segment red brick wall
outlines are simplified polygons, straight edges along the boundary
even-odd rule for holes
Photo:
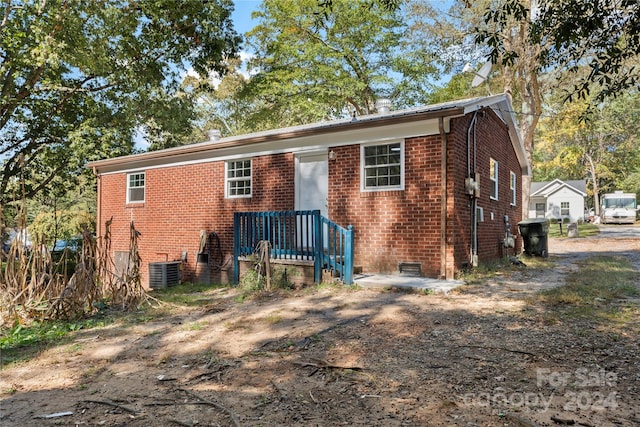
[[[370,272],[396,272],[400,262],[419,262],[424,276],[439,277],[441,273],[440,219],[441,213],[441,135],[405,139],[405,191],[360,192],[360,146],[333,147],[337,159],[329,162],[329,217],[340,225],[353,225],[355,233],[355,263]],[[521,217],[520,168],[505,125],[490,109],[483,114],[478,116],[476,127],[476,170],[481,176],[481,195],[477,204],[484,208],[485,220],[478,225],[478,257],[481,262],[502,257],[501,243],[504,238],[504,216],[508,214],[513,234]],[[465,178],[467,174],[467,131],[472,115],[451,121],[451,131],[447,136],[447,271],[454,272],[470,261],[471,235],[471,200],[465,190]],[[489,160],[490,156],[499,162],[499,200],[489,200]],[[517,174],[517,206],[511,206],[509,184],[511,170]]]
[[[475,130],[476,139],[475,162],[475,171],[473,164],[473,145],[470,145],[471,171],[480,173],[480,196],[476,203],[484,209],[484,221],[478,223],[478,259],[483,262],[499,258],[503,255],[502,243],[505,233],[504,215],[509,216],[510,230],[515,235],[517,231],[517,224],[521,219],[521,169],[509,137],[507,127],[495,114],[492,110],[487,109],[484,114],[478,114]],[[452,120],[448,149],[449,163],[448,169],[454,178],[448,182],[448,187],[454,196],[453,210],[455,215],[453,228],[449,228],[451,238],[456,242],[454,253],[455,267],[459,268],[470,261],[471,233],[471,200],[465,191],[464,180],[467,175],[467,130],[471,121],[472,115]],[[490,199],[490,190],[491,182],[489,173],[490,157],[498,162],[498,200]],[[510,172],[515,172],[517,179],[516,191],[517,199],[515,207],[511,205],[510,180]]]
[[[353,225],[355,234],[355,264],[363,267],[366,272],[396,272],[399,262],[421,262],[423,275],[438,277],[440,270],[440,217],[441,183],[440,178],[441,140],[439,135],[407,139],[405,143],[405,191],[360,192],[360,146],[335,147],[336,161],[329,161],[329,217],[342,226]]]
[[[148,284],[148,262],[179,260],[183,251],[188,252],[184,280],[194,280],[196,261],[200,238],[200,230],[217,233],[220,239],[224,262],[230,260],[233,249],[233,211],[287,210],[294,209],[294,162],[292,154],[253,157],[253,198],[224,199],[224,161],[145,170],[145,203],[126,204],[126,173],[103,175],[101,179],[102,202],[100,208],[100,222],[103,228],[106,220],[113,217],[112,230],[112,251],[129,251],[129,225],[131,220],[140,234],[139,249],[142,260],[141,270],[143,284]],[[212,272],[212,280],[216,281],[216,270]]]
[[[129,222],[133,220],[137,230],[141,232],[139,248],[142,259],[143,283],[147,283],[149,262],[179,259],[185,250],[188,255],[184,280],[194,280],[200,231],[216,232],[220,237],[223,260],[231,264],[233,233],[233,211],[294,210],[294,185],[295,167],[293,153],[253,157],[253,197],[245,199],[224,199],[224,161],[146,170],[145,203],[126,205],[126,173],[101,176],[100,224],[112,217],[112,250],[127,251],[129,242]],[[328,207],[330,219],[344,226],[353,225],[355,232],[355,263],[370,272],[395,272],[400,262],[419,262],[424,276],[439,277],[441,273],[441,135],[405,139],[405,189],[401,191],[360,192],[360,145],[333,147],[337,159],[329,161]],[[484,208],[484,221],[478,224],[479,261],[487,261],[502,256],[501,242],[504,237],[504,215],[509,215],[513,234],[521,217],[521,170],[510,141],[506,126],[490,109],[478,116],[476,128],[476,170],[481,176],[481,194],[477,204]],[[465,190],[464,181],[467,174],[467,131],[472,115],[451,120],[451,131],[447,136],[447,203],[446,266],[449,277],[470,260],[471,234],[471,200]],[[499,164],[499,200],[490,200],[489,160],[492,156]],[[517,205],[511,207],[509,186],[510,170],[517,174]],[[212,270],[212,281],[220,280]]]

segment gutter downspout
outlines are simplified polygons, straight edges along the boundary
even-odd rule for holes
[[[447,193],[447,140],[444,128],[444,122],[443,117],[439,117],[439,131],[441,139],[441,201],[440,224],[440,277],[448,280],[453,279],[452,274],[447,271],[447,206],[448,202]]]
[[[477,267],[478,263],[477,246],[477,199],[474,194],[470,194],[471,200],[471,209],[470,215],[471,223],[471,235],[470,262],[473,267]],[[477,120],[478,111],[476,109],[467,130],[467,178],[472,179],[470,146],[471,144],[471,132],[473,128],[473,146],[474,144],[473,172],[475,175],[476,161],[476,142],[475,127]]]

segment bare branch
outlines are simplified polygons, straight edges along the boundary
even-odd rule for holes
[[[7,0],[7,5],[6,3],[4,15],[2,22],[0,24],[0,31],[5,27],[8,21],[9,16],[11,8],[11,0]]]

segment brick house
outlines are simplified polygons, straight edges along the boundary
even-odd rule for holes
[[[343,226],[352,225],[354,230],[353,261],[365,272],[396,273],[401,265],[417,266],[422,276],[451,279],[461,267],[502,257],[509,232],[515,234],[521,215],[521,181],[530,170],[507,95],[495,95],[385,113],[331,121],[224,138],[212,137],[209,141],[157,151],[92,162],[88,165],[98,177],[98,236],[103,235],[105,222],[111,219],[112,250],[116,262],[128,252],[130,221],[141,234],[139,245],[143,283],[149,279],[148,263],[183,260],[183,280],[199,281],[197,255],[201,250],[200,235],[215,236],[215,242],[206,239],[212,259],[205,265],[211,281],[225,283],[233,279],[234,212],[284,211],[318,209],[322,215]]]

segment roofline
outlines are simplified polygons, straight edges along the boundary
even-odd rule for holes
[[[387,115],[364,119],[356,119],[352,121],[327,122],[315,127],[308,127],[300,129],[297,127],[278,129],[270,131],[224,138],[215,142],[209,141],[160,150],[94,161],[87,163],[87,168],[97,168],[122,164],[126,164],[130,160],[140,161],[167,158],[171,158],[177,155],[190,154],[215,150],[225,148],[238,147],[265,142],[274,142],[296,138],[338,132],[344,129],[354,130],[398,124],[420,120],[425,120],[447,116],[457,116],[465,114],[463,108],[458,107],[445,110],[412,113],[394,117]]]
[[[141,167],[150,162],[157,164],[165,159],[173,159],[177,156],[186,156],[215,151],[222,149],[237,148],[260,143],[276,142],[333,133],[397,125],[405,123],[443,118],[455,118],[488,107],[497,107],[508,127],[509,133],[524,174],[530,174],[530,169],[512,110],[508,108],[510,100],[507,94],[487,96],[426,106],[392,112],[384,115],[377,114],[297,126],[223,138],[216,141],[207,141],[177,147],[88,162],[86,168],[92,168],[97,175],[101,169],[116,170]]]

